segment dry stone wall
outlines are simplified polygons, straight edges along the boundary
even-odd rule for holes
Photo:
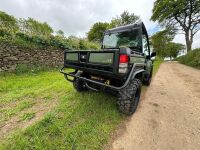
[[[38,64],[36,65],[45,65],[49,67],[57,67],[62,65],[63,63],[63,50],[55,49],[51,48],[53,47],[37,48],[27,48],[20,46],[15,45],[5,42],[0,42],[0,71],[15,71],[17,65],[25,64],[30,65]]]

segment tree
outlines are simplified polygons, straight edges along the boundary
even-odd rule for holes
[[[64,32],[62,30],[58,30],[56,33],[58,37],[64,38]]]
[[[183,44],[171,42],[167,44],[166,47],[166,56],[171,58],[169,59],[171,60],[172,58],[176,58],[179,52],[185,48],[185,46]]]
[[[153,13],[151,20],[156,21],[160,22],[159,23],[169,27],[169,26],[175,29],[178,33],[182,33],[185,35],[185,39],[186,43],[187,51],[190,51],[192,47],[193,39],[194,35],[200,30],[200,0],[156,0],[154,4]]]
[[[42,33],[43,37],[48,38],[51,36],[54,31],[53,30],[51,26],[50,28],[50,25],[45,22],[44,23],[40,23],[39,27],[41,28],[39,28],[41,35]]]
[[[131,15],[128,11],[124,11],[120,16],[116,16],[118,17],[112,19],[110,25],[110,27],[114,27],[121,26],[129,24],[132,24],[136,22],[141,18],[133,13]]]
[[[124,11],[120,16],[116,16],[118,17],[112,19],[110,23],[102,22],[98,22],[94,24],[91,28],[88,33],[88,37],[87,35],[89,41],[98,42],[98,43],[102,40],[103,36],[103,33],[108,29],[120,26],[134,23],[138,20],[139,20],[139,16],[136,16],[133,12],[131,15],[128,11]]]
[[[89,31],[88,33],[88,37],[87,35],[89,41],[98,42],[100,42],[102,40],[104,32],[108,29],[109,29],[109,23],[106,23],[98,22],[96,23],[95,23]]]
[[[0,11],[0,29],[6,30],[6,31],[14,33],[17,31],[18,31],[19,28],[17,23],[17,19],[14,17],[5,13],[5,12]]]
[[[152,36],[151,35],[150,41],[151,39],[151,43],[155,52],[157,53],[157,55],[163,58],[167,56],[167,46],[174,38],[175,34],[172,30],[168,29],[158,32]]]
[[[22,32],[32,36],[37,36],[41,37],[48,38],[52,35],[53,31],[53,30],[46,22],[42,23],[38,21],[33,19],[34,18],[28,18],[27,20],[25,19],[20,19],[19,21],[21,33]]]
[[[84,39],[80,39],[79,42],[79,48],[82,50],[84,50],[88,49],[88,45],[86,41]]]
[[[65,40],[68,44],[70,48],[75,49],[79,49],[79,38],[75,36],[69,36],[68,39]]]

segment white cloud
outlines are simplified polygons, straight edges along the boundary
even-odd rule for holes
[[[124,1],[118,0],[112,0],[114,5],[113,6],[113,7],[115,14],[119,14],[125,10],[127,10],[132,13],[135,13],[137,16],[138,14],[146,26],[147,30],[153,30],[157,25],[157,24],[151,21],[150,22],[150,18],[152,13],[153,4],[154,0],[139,0],[141,1],[135,0]]]
[[[4,11],[19,18],[26,18],[31,17],[43,22],[46,22],[52,26],[56,30],[60,29],[64,31],[67,35],[84,36],[86,32],[90,29],[91,25],[98,21],[110,21],[114,17],[121,14],[124,10],[128,10],[130,12],[140,16],[150,34],[154,32],[159,30],[158,25],[150,20],[152,13],[153,4],[154,0],[123,0],[125,1],[119,0],[60,0],[5,0],[1,0],[0,10]],[[194,47],[200,47],[199,41],[200,37],[200,32],[195,38],[194,43]],[[184,43],[184,36],[177,35],[175,39],[175,43],[176,42]]]
[[[200,30],[194,37],[193,48],[200,48]]]
[[[194,40],[193,45],[192,47],[195,48],[199,48],[200,46],[200,30],[194,37],[193,42]],[[175,36],[174,41],[175,42],[176,42],[180,43],[185,44],[185,36],[183,34],[179,34]]]
[[[0,10],[4,11],[15,16],[19,18],[26,18],[31,17],[36,19],[40,21],[47,22],[56,30],[61,29],[67,33],[67,35],[84,35],[84,33],[88,31],[90,27],[94,22],[104,20],[108,20],[110,15],[111,13],[112,15],[112,9],[107,9],[109,8],[113,8],[110,6],[112,6],[111,2],[104,0],[99,1],[87,0],[66,0],[68,1],[62,0],[58,0],[54,1],[50,0],[27,0],[1,0]]]
[[[38,0],[1,0],[0,10],[2,10],[19,18],[24,18],[31,17],[44,22],[48,22],[55,30],[61,29],[65,31],[69,35],[73,34],[74,35],[84,35],[88,31],[92,24],[98,21],[110,21],[114,16],[121,14],[125,9],[132,13],[133,12],[141,17],[150,31],[154,26],[155,28],[155,23],[149,21],[151,14],[151,9],[153,6],[153,0],[143,0],[139,1],[135,0],[129,0],[125,2],[120,0],[103,0],[99,1],[95,0],[54,0],[56,1],[48,0],[42,0],[44,1]]]

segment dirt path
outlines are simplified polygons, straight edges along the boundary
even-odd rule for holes
[[[110,149],[123,150],[136,150],[140,149],[165,150],[195,150],[200,149],[200,71],[177,63],[169,63],[163,63],[157,73],[150,87],[147,91],[144,97],[140,102],[138,110],[126,124],[123,131],[119,131],[117,138],[114,140]]]

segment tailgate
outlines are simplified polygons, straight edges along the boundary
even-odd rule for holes
[[[119,57],[118,50],[110,50],[108,51],[65,51],[64,60],[64,66],[67,67],[75,69],[77,69],[88,72],[97,73],[101,73],[116,74],[118,69],[118,61]]]

